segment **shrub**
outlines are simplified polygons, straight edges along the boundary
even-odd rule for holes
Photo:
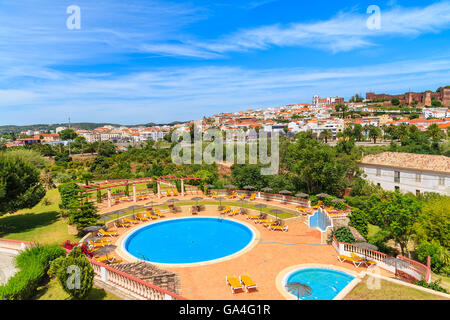
[[[37,245],[27,249],[21,253],[16,258],[16,266],[20,271],[16,273],[13,277],[9,279],[8,283],[0,287],[0,300],[19,300],[28,299],[32,297],[40,283],[45,279],[47,270],[49,269],[50,262],[66,254],[61,247],[55,245],[51,246],[41,246]]]
[[[448,294],[448,290],[447,290],[441,286],[440,287],[441,279],[439,279],[434,282],[428,283],[425,281],[424,280],[416,281],[415,284],[423,287]]]
[[[49,276],[56,276],[64,291],[65,291],[73,298],[78,299],[82,299],[87,296],[93,285],[94,273],[93,269],[90,263],[86,258],[79,247],[75,246],[67,257],[60,257],[52,262],[48,272]]]
[[[333,230],[333,233],[338,241],[341,242],[350,243],[354,243],[355,241],[355,239],[352,233],[348,227],[340,227],[335,230]]]
[[[416,255],[417,253],[418,258],[421,262],[426,263],[428,255],[431,259],[431,268],[434,272],[439,273],[444,266],[445,268],[445,263],[441,259],[441,254],[443,249],[437,241],[430,242],[424,242],[420,244],[417,248]]]
[[[349,216],[349,221],[350,219],[349,225],[353,227],[365,238],[367,238],[368,232],[368,220],[367,216],[364,211],[355,208]]]

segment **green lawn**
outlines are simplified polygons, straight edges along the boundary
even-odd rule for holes
[[[368,276],[366,276],[361,283],[358,284],[343,300],[450,300],[440,296],[436,295],[405,286],[393,283],[392,282],[380,279],[381,289],[368,289],[367,282]]]
[[[0,217],[0,238],[39,242],[43,244],[61,244],[67,240],[73,241],[78,239],[76,236],[68,234],[68,224],[66,220],[60,217],[59,210],[60,197],[57,189],[48,190],[44,199],[48,199],[51,203],[50,205],[45,205],[43,200],[33,208],[21,210],[13,214],[8,214]]]
[[[70,296],[63,290],[57,279],[51,279],[46,285],[39,288],[33,300],[70,300]],[[122,299],[109,293],[105,291],[105,290],[93,287],[90,292],[86,299],[87,300],[120,300]]]
[[[275,216],[275,215],[269,211],[275,209],[275,207],[271,207],[269,206],[265,208],[259,208],[255,207],[253,203],[241,203],[238,201],[221,201],[222,206],[237,206],[245,208],[252,209],[266,213]],[[283,209],[283,213],[278,214],[278,218],[285,219],[297,216],[299,215],[294,212],[296,211],[291,210]],[[183,206],[196,205],[197,203],[196,201],[178,201],[174,202],[175,206]],[[209,200],[198,201],[198,206],[199,205],[218,205],[219,201]],[[115,215],[108,221],[110,221],[119,217],[128,215],[134,212],[131,210],[126,210],[124,214],[118,215],[120,216]],[[166,209],[169,207],[164,204],[163,205],[153,206],[162,209]],[[134,213],[141,211],[142,210],[135,210]]]

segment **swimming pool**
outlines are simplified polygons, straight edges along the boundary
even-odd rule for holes
[[[332,300],[356,277],[347,273],[327,268],[302,268],[293,271],[286,276],[283,285],[295,282],[308,285],[312,290],[312,294],[309,296],[299,298],[302,300]],[[296,291],[289,293],[297,298],[298,298]]]
[[[241,223],[223,218],[202,217],[174,219],[167,220],[151,224],[138,229],[128,236],[122,243],[122,248],[135,257],[155,263],[168,264],[190,264],[215,260],[233,255],[249,246],[254,238],[254,233],[250,228]]]

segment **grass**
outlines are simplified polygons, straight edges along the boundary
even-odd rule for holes
[[[39,288],[34,298],[36,300],[71,300],[70,296],[64,291],[56,278],[49,281],[46,285]],[[93,287],[89,293],[85,300],[120,300],[122,299],[109,293],[102,289],[97,288]]]
[[[417,289],[401,285],[384,280],[380,278],[380,289],[369,289],[367,284],[367,280],[372,277],[367,276],[343,299],[348,300],[450,300],[441,296],[421,291]]]
[[[221,201],[222,206],[237,206],[250,209],[256,210],[273,216],[275,215],[269,211],[272,210],[276,207],[257,208],[251,203],[239,203],[239,201]],[[174,202],[175,206],[183,206],[196,205],[198,202],[198,205],[218,205],[219,203],[218,201],[210,200],[203,201],[180,201]],[[293,210],[283,209],[284,213],[278,214],[278,218],[285,219],[298,216]],[[123,210],[125,214],[117,215],[113,215],[110,221],[116,218],[132,214],[133,210]],[[155,205],[153,206],[162,209],[167,209],[168,207],[166,203],[161,205]],[[134,213],[142,211],[142,209],[134,210]]]
[[[24,209],[12,214],[8,214],[0,217],[0,238],[38,242],[42,244],[61,244],[67,240],[73,241],[78,239],[76,236],[68,234],[68,224],[66,219],[60,217],[59,210],[60,197],[57,189],[48,190],[45,197],[40,203],[31,209]],[[44,199],[47,199],[52,203],[49,205],[45,205]]]

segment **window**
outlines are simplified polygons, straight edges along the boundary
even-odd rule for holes
[[[394,182],[399,183],[400,181],[400,173],[399,171],[395,171],[394,174]]]
[[[416,174],[415,181],[417,182],[421,182],[421,174]]]
[[[445,184],[445,177],[439,177],[439,184],[440,186],[444,186]]]
[[[378,168],[376,170],[376,176],[381,176],[381,170],[382,169]]]

